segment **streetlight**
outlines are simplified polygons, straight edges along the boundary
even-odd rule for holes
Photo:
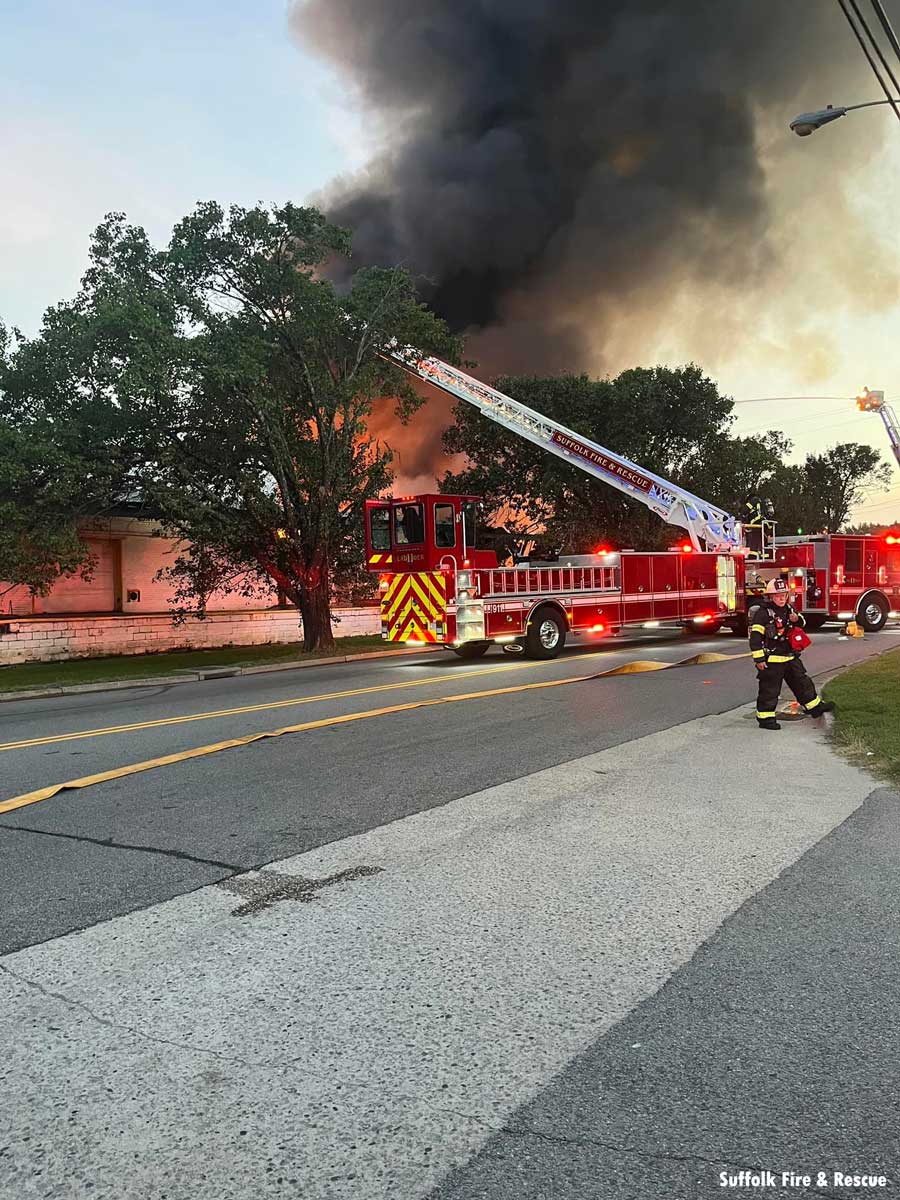
[[[823,126],[842,117],[848,112],[863,108],[887,104],[899,104],[899,100],[887,99],[850,106],[840,106],[836,107],[829,105],[824,109],[798,115],[790,123],[790,128],[799,136],[804,137],[808,136]]]

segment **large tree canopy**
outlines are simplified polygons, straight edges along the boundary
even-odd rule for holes
[[[144,231],[114,214],[93,235],[90,266],[74,303],[56,310],[70,334],[57,337],[49,323],[20,353],[45,363],[19,386],[42,412],[53,372],[66,364],[59,390],[91,398],[106,422],[127,428],[131,454],[120,476],[152,501],[168,529],[190,544],[173,569],[182,607],[202,612],[209,595],[219,587],[275,585],[302,612],[305,648],[331,644],[330,595],[334,579],[353,569],[364,500],[383,491],[390,481],[390,450],[367,436],[366,421],[375,403],[391,403],[402,421],[422,402],[403,370],[379,355],[390,342],[455,359],[460,349],[443,324],[418,302],[410,277],[400,269],[359,271],[343,295],[320,272],[332,257],[349,251],[349,235],[311,208],[229,209],[207,202],[178,225],[166,250],[155,250]]]

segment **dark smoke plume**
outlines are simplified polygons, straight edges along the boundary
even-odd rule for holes
[[[606,368],[608,334],[630,310],[632,321],[662,320],[665,299],[745,289],[774,269],[770,196],[762,142],[768,121],[788,143],[787,122],[800,107],[817,107],[848,78],[865,88],[864,67],[836,5],[820,0],[300,0],[291,10],[291,27],[303,44],[332,62],[353,87],[372,133],[373,158],[359,177],[333,185],[323,198],[330,217],[354,229],[355,262],[403,263],[421,278],[424,296],[454,327],[476,332],[470,344],[484,372]]]

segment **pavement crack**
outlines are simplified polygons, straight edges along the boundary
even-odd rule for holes
[[[550,1133],[527,1126],[507,1124],[499,1126],[477,1115],[441,1106],[444,1111],[480,1125],[496,1136],[519,1137],[529,1137],[559,1145],[581,1148],[591,1147],[653,1161],[666,1161],[687,1164],[700,1164],[737,1171],[746,1170],[755,1172],[767,1169],[757,1164],[748,1164],[728,1158],[711,1158],[698,1153],[677,1153],[673,1151],[654,1151],[634,1146],[619,1144],[589,1137],[573,1137]],[[810,1185],[805,1194],[826,1195],[832,1194]]]
[[[100,847],[148,853],[215,867],[237,874],[244,873],[248,868],[231,863],[196,856],[180,850],[119,842],[111,838],[95,838],[85,835],[77,835],[56,831],[52,831],[1,822],[0,830],[6,829],[96,845]]]
[[[74,999],[52,989],[12,969],[5,962],[0,962],[0,972],[6,975],[39,994],[45,998],[60,1003],[70,1010],[81,1012],[97,1025],[120,1033],[124,1032],[139,1040],[167,1046],[209,1056],[229,1063],[247,1067],[271,1069],[275,1064],[245,1060],[231,1054],[148,1033],[129,1025],[114,1021],[97,1013],[88,1005],[82,1001]]]

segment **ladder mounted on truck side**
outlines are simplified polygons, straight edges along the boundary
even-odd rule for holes
[[[734,516],[534,410],[443,361],[431,357],[422,359],[392,347],[383,356],[447,393],[474,406],[489,419],[644,504],[664,521],[688,530],[694,550],[734,552],[743,548],[742,526]]]

